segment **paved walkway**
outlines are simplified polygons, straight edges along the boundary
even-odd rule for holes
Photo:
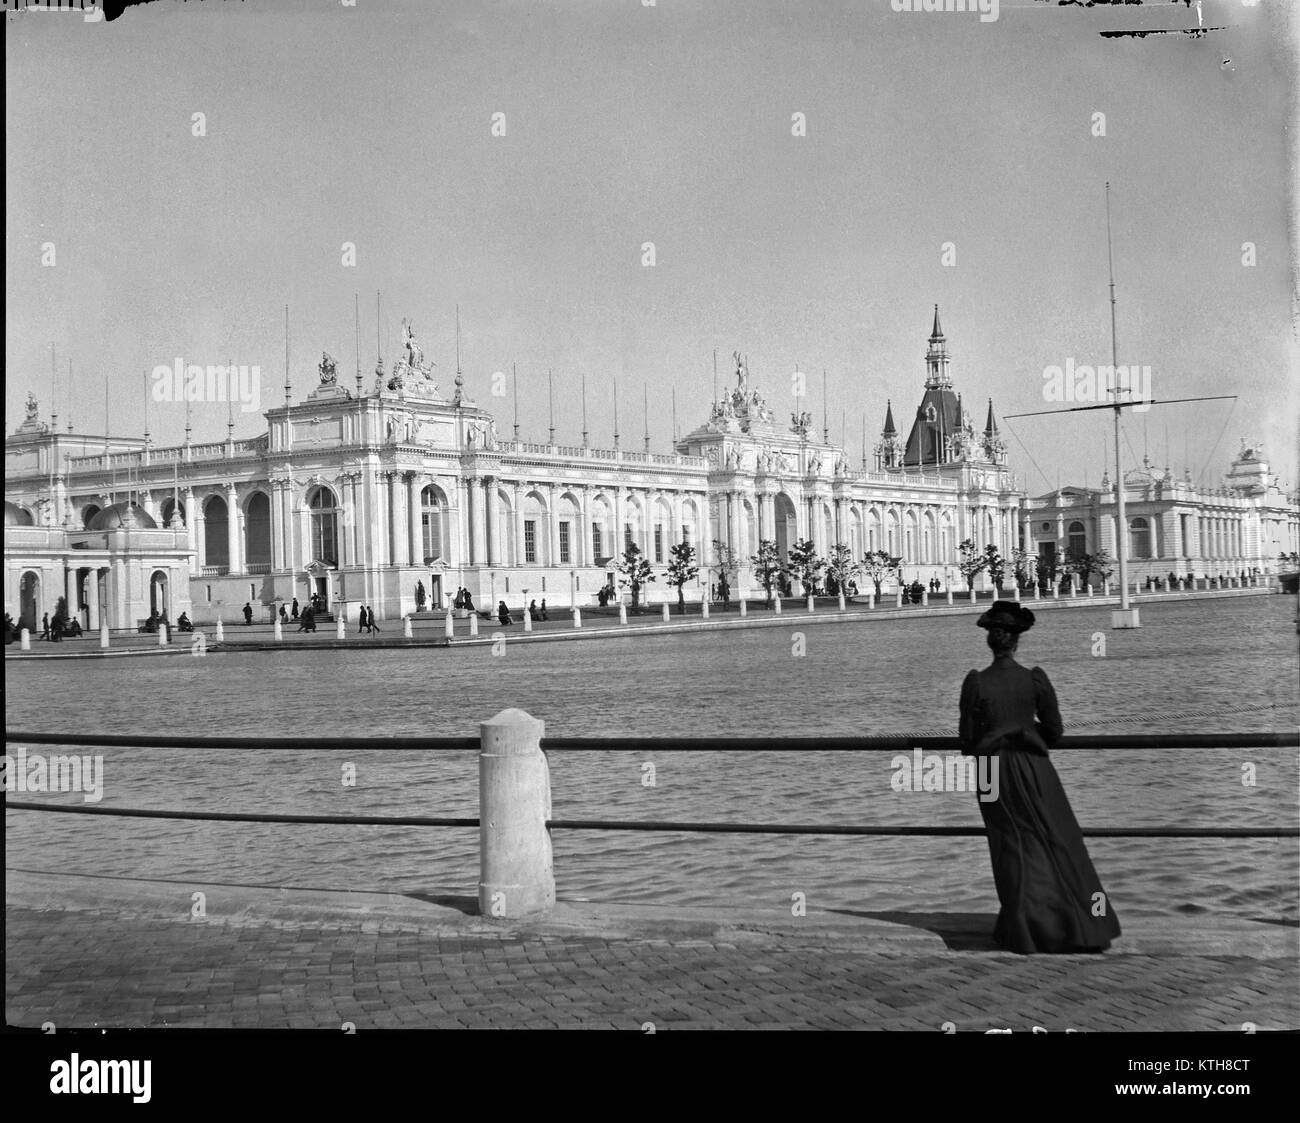
[[[445,636],[444,613],[413,614],[411,639],[404,638],[402,620],[382,621],[379,634],[358,634],[354,615],[345,620],[345,639],[338,641],[334,624],[321,624],[315,633],[298,633],[296,622],[282,627],[282,640],[274,640],[272,624],[224,623],[222,642],[217,643],[213,625],[200,625],[194,633],[173,633],[169,645],[161,646],[156,635],[113,633],[109,651],[101,650],[98,632],[56,644],[33,639],[30,652],[20,652],[17,642],[5,648],[6,658],[34,659],[192,654],[201,644],[203,653],[328,648],[367,649],[489,645],[500,632],[512,643],[562,641],[817,624],[827,625],[906,618],[979,615],[992,603],[991,593],[983,592],[974,604],[959,594],[950,607],[942,595],[927,605],[896,607],[894,598],[887,595],[875,608],[868,608],[865,601],[849,602],[841,613],[835,598],[817,598],[815,612],[808,614],[805,599],[787,599],[780,615],[763,606],[761,600],[749,602],[747,616],[741,617],[736,603],[726,612],[713,605],[709,619],[702,618],[695,603],[683,617],[670,605],[670,622],[663,623],[660,605],[629,617],[628,625],[620,624],[616,609],[583,609],[581,628],[574,629],[569,608],[552,607],[551,618],[526,631],[521,621],[505,628],[494,621],[480,620],[478,636],[471,638],[469,619],[455,620],[453,639]],[[1273,595],[1269,587],[1144,594],[1130,599],[1138,606],[1180,600]],[[1119,596],[1080,596],[1023,600],[1034,612],[1112,607],[1119,605]]]
[[[1300,965],[1295,927],[1243,921],[1125,919],[1125,936],[1105,955],[1020,957],[990,949],[991,916],[821,913],[798,918],[772,913],[561,903],[545,923],[485,921],[467,900],[48,875],[9,870],[6,875],[6,1019],[10,1025],[328,1028],[589,1028],[846,1028],[955,1031],[1176,1030],[1300,1029]],[[205,893],[206,919],[189,918],[194,892]]]

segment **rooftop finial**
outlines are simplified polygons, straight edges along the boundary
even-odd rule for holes
[[[939,311],[939,307],[937,303],[934,305],[935,311],[931,340],[939,340],[944,338],[944,336],[940,322]]]

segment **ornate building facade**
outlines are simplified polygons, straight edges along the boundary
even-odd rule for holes
[[[714,403],[707,421],[677,441],[671,453],[533,443],[499,438],[493,415],[469,399],[459,373],[451,395],[441,394],[408,326],[405,354],[386,372],[380,363],[371,386],[344,387],[328,354],[317,367],[318,385],[303,399],[265,410],[266,433],[251,439],[196,444],[171,444],[65,433],[39,419],[32,399],[23,425],[6,440],[5,602],[11,615],[35,622],[65,594],[86,626],[133,627],[152,612],[188,613],[196,623],[235,619],[248,602],[262,621],[289,602],[317,595],[334,611],[367,604],[383,619],[416,611],[416,582],[423,584],[430,607],[444,607],[459,586],[469,590],[479,606],[547,599],[549,605],[589,604],[611,578],[625,542],[636,542],[660,578],[645,588],[650,600],[676,598],[662,575],[674,543],[695,545],[701,572],[686,594],[697,601],[707,593],[720,541],[739,563],[728,579],[740,594],[756,587],[749,563],[761,539],[774,539],[781,551],[808,537],[823,555],[837,542],[849,546],[855,559],[877,549],[902,559],[906,580],[956,580],[957,544],[967,537],[1008,551],[1020,542],[1024,494],[1015,488],[991,409],[981,434],[952,388],[947,347],[936,308],[923,397],[906,443],[899,438],[889,405],[873,469],[852,466],[847,451],[814,430],[807,412],[780,422],[737,354],[733,385]]]
[[[1148,577],[1166,579],[1170,573],[1200,578],[1274,574],[1295,565],[1281,565],[1279,556],[1300,553],[1300,494],[1286,494],[1271,474],[1261,446],[1243,441],[1221,485],[1205,487],[1195,485],[1186,471],[1180,480],[1168,469],[1156,469],[1145,457],[1143,467],[1124,472],[1129,579],[1144,583]],[[1070,553],[1106,551],[1113,560],[1117,556],[1115,487],[1107,474],[1098,489],[1068,487],[1030,500],[1026,505],[1024,537],[1033,552],[1044,558],[1064,558]]]

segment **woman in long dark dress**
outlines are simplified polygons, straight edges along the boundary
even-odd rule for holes
[[[960,738],[966,755],[997,756],[998,798],[979,804],[986,827],[996,887],[1001,907],[993,935],[1000,946],[1018,953],[1104,951],[1120,933],[1119,923],[1090,860],[1079,827],[1047,751],[1062,737],[1063,727],[1053,687],[1042,668],[1027,669],[1014,660],[1020,634],[1034,625],[1034,614],[1013,601],[998,601],[978,620],[995,658],[984,671],[970,670],[963,683],[960,704]]]

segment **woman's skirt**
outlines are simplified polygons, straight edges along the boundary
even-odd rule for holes
[[[1049,756],[1006,748],[999,753],[998,799],[979,803],[986,827],[1000,910],[993,936],[1001,947],[1021,954],[1102,951],[1120,934],[1119,922],[1090,860],[1076,819]]]

